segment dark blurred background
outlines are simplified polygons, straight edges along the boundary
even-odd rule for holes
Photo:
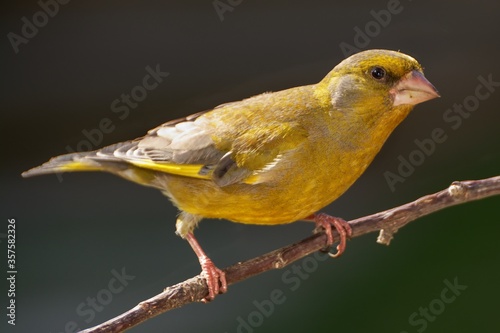
[[[473,103],[479,75],[500,82],[499,1],[288,1],[206,1],[114,1],[86,3],[75,1],[48,8],[53,17],[38,13],[44,7],[35,1],[14,1],[4,5],[1,13],[2,53],[1,125],[3,162],[1,168],[1,263],[6,272],[7,218],[17,219],[17,319],[15,327],[6,324],[7,284],[2,282],[2,331],[15,332],[69,332],[100,324],[172,285],[199,273],[199,265],[188,244],[174,234],[176,210],[161,193],[106,174],[88,173],[21,179],[20,173],[70,149],[84,148],[85,132],[90,133],[107,117],[113,129],[94,137],[94,148],[136,137],[165,121],[253,95],[316,82],[346,56],[340,46],[348,44],[359,49],[382,48],[400,50],[417,58],[425,67],[427,77],[440,91],[442,98],[421,104],[394,133],[369,169],[345,195],[324,210],[331,214],[350,219],[384,210],[445,188],[454,180],[479,179],[500,174],[500,87],[490,87],[490,96],[448,123],[443,117],[454,104]],[[399,231],[390,247],[375,244],[376,234],[353,239],[341,259],[296,263],[307,275],[289,269],[269,272],[233,286],[210,305],[193,304],[152,319],[130,332],[274,332],[278,331],[359,332],[497,332],[500,290],[499,197],[447,209],[421,219]],[[239,225],[225,221],[204,220],[197,231],[198,239],[220,268],[250,258],[309,236],[313,226],[303,223],[272,227]],[[383,174],[387,171],[397,173],[400,155],[406,159],[418,148],[413,141],[429,138],[435,128],[441,128],[447,137],[411,174],[391,190]],[[170,74],[128,112],[113,113],[112,102],[142,83],[148,67],[157,67]],[[270,311],[270,293],[277,288],[285,298]],[[113,277],[124,270],[130,279],[121,284]],[[37,34],[27,26],[35,20],[39,25]],[[445,292],[454,283],[466,288]],[[95,308],[87,303],[96,298]],[[369,33],[356,37],[357,31]]]

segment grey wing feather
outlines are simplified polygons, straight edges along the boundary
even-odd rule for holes
[[[202,115],[207,112],[201,112],[185,118],[168,122],[148,132],[148,135],[143,138],[138,142],[133,154],[135,158],[140,157],[147,158],[156,161],[172,162],[180,164],[203,164],[200,174],[212,171],[212,180],[218,185],[222,187],[230,185],[238,182],[252,174],[250,170],[238,167],[232,158],[231,152],[221,151],[216,148],[211,136],[211,131]]]
[[[139,160],[145,159],[160,162],[168,162],[180,164],[216,164],[225,153],[216,149],[210,133],[201,121],[196,121],[201,113],[195,117],[193,116],[185,118],[181,121],[174,121],[166,123],[148,132],[146,136],[123,144],[117,148],[112,146],[109,150],[103,149],[102,152],[106,155],[111,153],[116,157],[126,161]]]
[[[204,111],[187,117],[167,122],[149,131],[147,135],[138,139],[106,147],[97,152],[97,158],[112,159],[119,159],[125,161],[150,160],[160,162],[182,164],[203,164],[200,173],[212,172],[212,180],[221,187],[230,185],[238,182],[252,174],[250,170],[238,167],[232,158],[231,152],[221,151],[216,148],[211,136],[211,132],[204,119],[199,117],[208,111]]]

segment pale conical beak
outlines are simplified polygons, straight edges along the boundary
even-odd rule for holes
[[[397,82],[395,86],[389,91],[393,96],[393,105],[396,106],[405,104],[414,105],[436,98],[440,96],[436,88],[426,79],[422,73],[416,70],[414,70],[407,74]]]

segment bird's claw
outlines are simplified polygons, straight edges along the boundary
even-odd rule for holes
[[[223,271],[216,267],[212,261],[208,257],[200,258],[200,262],[202,269],[202,276],[205,277],[209,292],[208,296],[201,300],[206,303],[213,300],[217,294],[221,293],[225,293],[227,290],[227,284],[225,274]]]
[[[319,232],[320,228],[324,230],[327,237],[326,247],[331,247],[334,242],[332,231],[332,225],[336,229],[339,234],[339,244],[337,247],[337,252],[333,254],[329,252],[329,256],[334,258],[338,257],[345,251],[347,239],[352,237],[352,229],[348,223],[344,220],[340,218],[331,216],[323,213],[318,213],[313,215],[312,219],[316,224],[315,232]]]

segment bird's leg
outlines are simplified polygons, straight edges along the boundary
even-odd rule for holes
[[[315,231],[318,232],[320,228],[324,229],[325,233],[327,236],[327,247],[331,247],[334,242],[332,231],[332,225],[338,231],[340,239],[337,248],[337,253],[333,254],[329,253],[330,256],[334,258],[340,256],[344,251],[346,247],[346,242],[347,238],[351,238],[352,234],[352,230],[349,224],[344,220],[340,218],[331,216],[327,214],[323,213],[315,213],[306,218],[305,220],[315,222],[316,226]]]
[[[192,232],[189,232],[185,237],[191,246],[198,258],[202,269],[202,275],[205,276],[209,292],[208,296],[201,301],[208,302],[214,299],[217,294],[221,293],[225,293],[227,290],[227,284],[225,274],[223,271],[216,267],[212,261],[205,253],[194,236]]]

